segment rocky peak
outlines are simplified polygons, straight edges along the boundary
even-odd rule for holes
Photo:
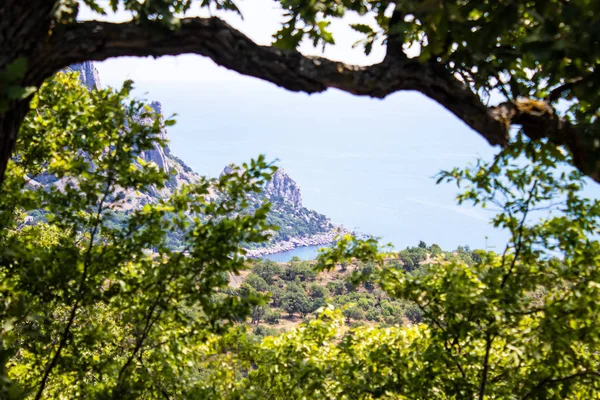
[[[228,175],[232,173],[233,170],[232,169],[230,165],[229,165],[225,167],[221,173],[220,176],[221,178],[224,175]]]
[[[154,162],[159,168],[164,170],[168,172],[169,168],[167,161],[167,156],[171,153],[168,145],[163,146],[156,142],[153,149],[144,152],[140,155],[145,161],[150,162]],[[158,114],[159,118],[163,119],[162,106],[161,102],[156,101],[150,102],[150,107]],[[160,139],[168,141],[168,134],[166,128],[163,126],[159,134]],[[142,119],[142,123],[152,124],[154,122],[152,120],[144,121]]]
[[[89,61],[71,65],[68,69],[80,74],[81,83],[90,90],[99,89],[101,88],[99,74],[93,63]],[[169,168],[167,160],[167,156],[170,154],[170,150],[168,146],[163,146],[155,142],[153,149],[145,151],[140,154],[141,158],[148,162],[153,162],[161,169],[168,172]],[[163,111],[162,104],[157,101],[150,102],[150,106],[159,116],[159,118],[163,118]],[[159,137],[164,140],[168,140],[168,136],[166,128],[162,127]],[[144,124],[152,124],[154,121],[149,118],[147,119],[141,119],[140,122]]]
[[[285,173],[283,169],[278,169],[270,181],[265,187],[265,193],[269,200],[274,203],[283,202],[290,204],[295,208],[302,208],[302,200],[300,187],[298,185],[294,180]]]
[[[86,62],[70,65],[69,69],[75,72],[79,72],[81,81],[84,86],[91,90],[100,89],[101,85],[100,81],[99,74],[93,63],[89,61],[84,61]]]

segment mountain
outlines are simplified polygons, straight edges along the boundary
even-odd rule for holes
[[[345,232],[343,227],[335,225],[324,215],[303,206],[300,186],[282,169],[279,169],[265,187],[264,192],[252,197],[252,202],[258,205],[266,199],[272,203],[271,212],[268,217],[268,222],[279,227],[279,230],[273,232],[271,241],[257,248],[248,249],[249,256],[253,257],[285,251],[302,246],[331,244],[338,233]],[[181,185],[199,181],[200,176],[171,152],[169,146],[156,143],[153,149],[143,152],[139,155],[144,161],[156,163],[157,167],[172,174],[163,189],[153,188],[143,193],[130,191],[123,193],[125,199],[120,206],[120,211],[124,214],[145,204],[167,198]],[[82,84],[92,91],[101,88],[100,77],[92,62],[86,62],[73,65],[68,69],[79,73]],[[35,182],[31,182],[31,186],[64,186],[66,182],[51,176],[43,176]],[[162,106],[160,102],[154,101],[149,104],[162,118]],[[181,238],[174,236],[169,238],[171,247],[179,247]],[[168,131],[163,127],[159,137],[168,143]],[[42,214],[34,212],[29,222],[42,218]],[[230,167],[225,167],[222,172],[227,173]],[[139,122],[151,124],[152,120]],[[115,225],[120,222],[115,220]]]

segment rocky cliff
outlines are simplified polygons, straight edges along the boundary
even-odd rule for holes
[[[89,61],[85,62],[71,65],[69,69],[75,72],[80,72],[80,79],[83,85],[87,87],[91,90],[96,89],[100,89],[101,85],[100,81],[99,74],[93,63]]]
[[[274,175],[271,181],[265,186],[265,192],[270,201],[274,203],[287,203],[291,205],[295,208],[302,208],[302,198],[300,189],[296,182],[285,173],[283,169],[279,169]]]
[[[290,250],[296,247],[331,243],[338,232],[343,231],[341,227],[335,225],[324,215],[312,210],[303,207],[300,186],[280,168],[265,188],[264,192],[253,197],[251,201],[260,204],[266,199],[272,203],[272,208],[267,220],[271,224],[280,228],[273,233],[271,242],[257,248],[249,249],[249,255],[254,257],[277,252]],[[168,131],[164,127],[158,135],[164,141],[164,145],[157,143],[152,150],[141,152],[140,157],[148,162],[153,162],[160,168],[171,173],[170,178],[163,189],[153,188],[144,193],[132,192],[122,193],[124,198],[119,207],[124,213],[160,199],[168,198],[175,190],[184,184],[197,182],[201,177],[172,153],[167,144],[168,140]],[[98,72],[91,61],[71,66],[70,70],[79,72],[82,84],[92,90],[101,88]],[[34,185],[53,185],[60,186],[66,183],[53,177],[44,177],[45,180],[31,183]],[[164,117],[161,103],[155,101],[150,104],[160,119]],[[178,237],[172,237],[172,246],[178,247]],[[141,122],[150,124],[155,122],[148,118],[145,122],[142,118]],[[229,167],[225,167],[223,173],[230,172]]]
[[[169,164],[166,157],[170,154],[170,150],[167,144],[163,146],[159,143],[155,143],[154,148],[151,150],[145,151],[139,156],[143,159],[148,162],[153,162],[161,169],[169,173]],[[159,115],[162,120],[163,117],[162,108],[162,104],[158,101],[154,101],[149,104],[158,116]],[[166,128],[162,127],[159,137],[166,142],[168,142],[168,134]],[[149,124],[153,123],[152,119],[147,121],[142,121]]]
[[[79,73],[81,83],[89,89],[92,90],[101,88],[99,73],[92,62],[87,61],[85,62],[71,65],[68,70]],[[154,149],[142,152],[139,156],[147,162],[154,162],[159,168],[169,172],[169,164],[167,157],[170,151],[168,145],[164,146],[156,143]],[[161,103],[156,101],[150,102],[150,107],[162,118],[163,112]],[[159,136],[163,141],[168,141],[167,130],[163,128]],[[146,121],[142,120],[143,123],[152,124],[153,120],[147,119]]]

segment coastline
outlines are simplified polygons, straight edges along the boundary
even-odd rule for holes
[[[292,238],[288,241],[278,242],[263,248],[257,249],[246,249],[246,257],[251,258],[259,258],[266,255],[281,253],[293,250],[297,248],[302,247],[325,245],[329,245],[335,243],[338,236],[351,232],[342,227],[338,227],[329,232],[317,234],[299,238]]]

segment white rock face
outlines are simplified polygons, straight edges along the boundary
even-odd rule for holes
[[[265,192],[270,201],[274,203],[283,202],[291,204],[295,208],[302,208],[302,197],[300,188],[296,182],[285,173],[283,169],[278,169],[276,173],[273,176],[271,180],[265,187]]]
[[[145,161],[150,162],[154,162],[161,169],[167,172],[169,171],[169,166],[167,160],[167,155],[169,154],[169,150],[168,146],[162,146],[155,142],[154,149],[143,152],[141,156]],[[162,109],[162,105],[159,101],[154,101],[149,104],[157,114],[159,114],[161,119],[163,118]],[[163,127],[160,132],[159,137],[163,140],[168,141],[168,135],[167,130]],[[143,121],[149,124],[153,123],[153,121]]]
[[[101,85],[100,81],[99,74],[93,63],[89,61],[72,65],[68,68],[71,70],[80,73],[80,79],[84,86],[91,90],[100,89]]]
[[[70,65],[69,70],[79,73],[82,84],[90,90],[101,89],[99,74],[93,63],[94,62],[86,61],[86,62]],[[147,162],[153,162],[161,169],[167,172],[169,171],[169,167],[166,156],[169,154],[169,150],[168,146],[162,146],[158,144],[155,144],[154,149],[142,152],[139,156]],[[162,103],[155,101],[150,103],[150,107],[152,107],[156,113],[162,116]],[[163,128],[159,136],[164,140],[168,140],[166,129]],[[154,122],[150,120],[146,121],[142,120],[141,122],[150,124]]]

